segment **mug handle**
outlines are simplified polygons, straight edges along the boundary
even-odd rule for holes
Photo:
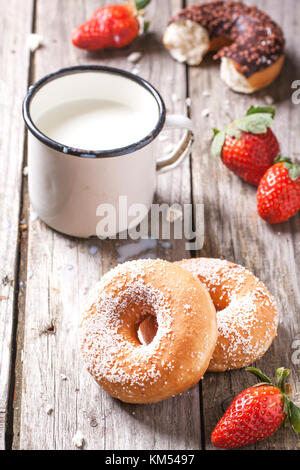
[[[193,125],[191,119],[185,116],[181,115],[169,115],[166,117],[166,121],[165,125],[167,129],[187,129],[183,136],[181,140],[173,152],[172,152],[166,157],[157,161],[157,174],[162,174],[172,170],[179,166],[189,154],[194,141]]]

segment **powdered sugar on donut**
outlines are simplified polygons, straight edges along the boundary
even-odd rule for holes
[[[277,309],[273,322],[265,321],[265,318],[258,314],[258,309],[275,307],[273,301],[270,297],[266,297],[262,298],[261,292],[262,288],[258,285],[256,290],[252,291],[245,296],[241,297],[237,297],[236,293],[233,293],[229,306],[217,313],[217,319],[219,335],[219,347],[223,350],[224,356],[228,359],[227,363],[228,369],[241,367],[240,362],[241,355],[247,366],[251,364],[255,358],[259,358],[264,354],[271,344],[274,336],[274,326],[278,324],[278,316]],[[255,331],[259,328],[264,330],[264,337],[262,338],[255,336]],[[214,365],[214,357],[210,363]],[[225,344],[223,339],[226,340]]]
[[[131,270],[128,276],[127,263],[119,266],[102,278],[96,289],[95,314],[83,321],[82,336],[82,350],[86,360],[88,360],[88,368],[92,370],[96,379],[105,379],[110,382],[131,385],[142,385],[149,381],[154,382],[161,377],[161,372],[157,364],[161,341],[172,340],[172,318],[170,314],[171,307],[168,298],[143,280],[143,269],[149,264],[147,261],[130,263]],[[124,325],[121,314],[126,309],[130,309],[130,303],[137,305],[143,305],[144,311],[141,315],[154,314],[159,326],[156,336],[150,345],[141,344],[138,346],[118,332]],[[146,368],[147,372],[145,375],[145,365],[150,359],[154,360],[151,366]],[[173,365],[169,363],[164,363],[164,368],[172,369]],[[138,324],[139,317],[135,320]],[[117,276],[119,280],[115,282]]]
[[[205,306],[203,314],[198,304],[198,282],[189,274],[187,279],[192,281],[188,284],[184,271],[169,263],[158,260],[140,260],[128,262],[118,266],[103,277],[91,294],[84,312],[80,330],[81,347],[84,359],[91,374],[110,394],[119,398],[121,389],[125,401],[132,401],[155,387],[168,388],[168,380],[172,381],[173,388],[182,390],[185,382],[189,383],[187,377],[192,376],[197,381],[206,362],[206,368],[213,351],[216,339],[216,321],[214,315],[211,319]],[[138,328],[142,321],[152,315],[156,318],[157,330],[153,339],[149,344],[139,341]],[[196,348],[190,347],[194,340],[195,331],[187,324],[183,333],[176,325],[178,304],[173,305],[178,296],[181,300],[180,309],[181,322],[185,317],[188,322],[195,322],[198,326],[203,321],[208,324],[196,334],[201,341],[201,348],[197,342]],[[186,354],[183,358],[184,370],[179,372],[176,341],[185,349]],[[168,265],[174,278],[170,288],[168,276]],[[196,299],[193,304],[188,303],[193,295]],[[191,368],[189,372],[186,367],[186,360]],[[208,307],[214,309],[209,298]],[[177,274],[183,271],[183,279]]]
[[[242,266],[218,259],[201,258],[199,259],[184,260],[178,264],[197,276],[208,288],[217,309],[217,319],[219,336],[217,346],[210,365],[210,370],[222,370],[239,368],[250,364],[263,355],[270,346],[277,331],[279,316],[275,301],[262,282],[249,271]]]

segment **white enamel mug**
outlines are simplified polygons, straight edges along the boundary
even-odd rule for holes
[[[46,224],[58,231],[68,235],[85,238],[96,236],[113,236],[137,225],[142,221],[135,216],[120,214],[119,202],[121,197],[126,197],[128,207],[135,204],[141,204],[150,209],[156,188],[156,176],[177,167],[189,153],[193,142],[192,121],[185,116],[177,115],[166,116],[166,109],[163,99],[153,86],[143,79],[126,71],[104,66],[90,66],[86,65],[62,69],[43,78],[30,88],[24,102],[23,109],[24,120],[29,130],[28,141],[29,191],[33,209]],[[153,124],[150,129],[145,129],[145,135],[139,140],[123,147],[101,150],[81,149],[53,140],[38,128],[41,116],[55,108],[60,109],[76,100],[103,100],[103,99],[136,107],[139,111],[147,114]],[[183,137],[173,152],[162,160],[157,161],[154,152],[154,141],[164,128],[185,129]],[[99,207],[103,204],[115,207],[117,224],[111,232],[102,234],[97,231],[99,220]],[[119,132],[116,127],[113,132]]]

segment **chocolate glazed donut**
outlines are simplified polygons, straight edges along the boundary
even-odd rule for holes
[[[267,86],[278,76],[283,65],[285,50],[285,41],[281,28],[265,13],[253,6],[248,6],[240,2],[227,1],[214,1],[207,3],[194,5],[188,8],[184,9],[171,19],[164,35],[163,41],[165,46],[176,60],[193,65],[199,65],[207,52],[218,50],[213,59],[221,58],[221,76],[227,85],[235,91],[243,93],[250,93]]]

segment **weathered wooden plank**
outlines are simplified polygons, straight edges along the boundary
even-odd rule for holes
[[[0,449],[5,449],[5,437],[10,378],[15,307],[16,277],[17,272],[19,219],[24,139],[24,128],[21,113],[21,103],[26,89],[29,64],[29,54],[26,44],[26,38],[31,30],[33,4],[31,0],[21,3],[16,0],[9,2],[1,0],[0,5],[1,12],[0,25],[2,36],[5,40],[2,44],[0,55],[1,78],[0,83],[0,118],[1,122],[0,135],[0,203],[1,207],[0,216],[0,228],[1,232],[0,255],[1,262],[0,267]]]
[[[81,360],[77,344],[76,331],[79,313],[89,289],[103,273],[123,259],[124,243],[75,240],[55,233],[38,220],[29,222],[29,236],[22,389],[20,443],[20,449],[73,449],[72,438],[77,430],[81,430],[85,437],[85,449],[196,449],[200,447],[199,393],[197,387],[181,396],[153,406],[130,406],[111,399],[89,377]],[[37,32],[44,36],[45,47],[36,53],[35,79],[60,67],[81,63],[108,64],[130,69],[135,68],[127,60],[128,53],[137,50],[143,51],[143,57],[138,67],[140,74],[160,89],[171,111],[185,111],[185,67],[173,62],[162,48],[160,36],[173,10],[179,9],[180,0],[166,1],[157,16],[158,1],[154,1],[149,11],[154,23],[152,33],[139,40],[125,51],[87,53],[77,50],[70,45],[69,38],[72,28],[87,18],[99,4],[99,0],[50,1],[37,2]],[[156,200],[171,203],[191,202],[189,161],[171,174],[159,177]],[[169,259],[179,259],[187,255],[183,241],[172,241],[170,248],[158,243],[150,249],[143,249],[138,243],[135,249],[136,257],[147,255]],[[172,97],[175,91],[178,98]],[[52,407],[52,413],[46,413]]]
[[[298,310],[300,306],[299,287],[299,278],[300,218],[299,214],[287,223],[272,227],[263,222],[257,215],[255,189],[244,183],[225,168],[222,163],[211,156],[210,147],[213,127],[220,128],[246,111],[251,104],[259,103],[263,105],[266,95],[272,95],[278,112],[274,128],[282,145],[282,153],[299,159],[299,152],[297,148],[297,129],[299,129],[299,108],[291,103],[291,82],[300,77],[299,62],[299,49],[297,45],[297,31],[300,19],[299,11],[294,0],[282,1],[257,0],[248,3],[255,4],[271,14],[273,18],[281,24],[286,34],[288,55],[284,69],[278,80],[267,89],[250,96],[236,94],[228,89],[222,82],[219,76],[219,64],[213,64],[211,59],[207,58],[201,66],[189,69],[189,78],[192,102],[192,116],[198,131],[192,161],[193,187],[194,203],[203,202],[205,206],[205,245],[200,254],[204,256],[225,258],[246,266],[265,282],[277,300],[281,311],[281,322],[278,335],[270,351],[256,364],[272,376],[276,367],[285,366],[291,369],[292,375],[291,383],[295,386],[295,393],[299,392],[299,364],[293,364],[291,358],[293,352],[292,345],[294,339],[300,330]],[[243,370],[222,374],[206,374],[203,383],[203,396],[206,438],[207,448],[211,449],[210,434],[215,425],[234,396],[254,381]],[[297,438],[292,432],[280,431],[270,439],[252,447],[258,449],[296,449]],[[208,118],[201,117],[201,111],[207,107],[211,113]],[[205,89],[211,93],[209,97],[202,96]],[[189,0],[188,4],[197,3]]]

